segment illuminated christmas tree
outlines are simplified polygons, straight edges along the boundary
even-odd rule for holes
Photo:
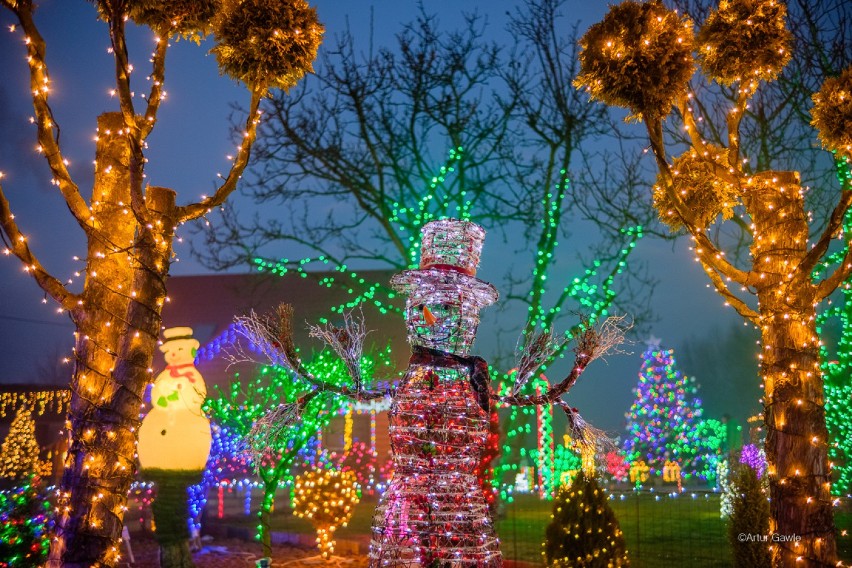
[[[557,493],[553,505],[552,521],[546,528],[543,555],[546,566],[564,566],[596,568],[629,566],[627,551],[622,531],[614,512],[608,503],[607,494],[593,477],[580,470],[571,484],[562,486]]]
[[[21,407],[11,424],[9,432],[0,449],[0,478],[20,480],[34,473],[41,474],[45,464],[39,460],[39,453],[40,449],[35,436],[35,423],[32,418],[30,409]]]
[[[628,422],[624,448],[629,462],[644,460],[655,474],[661,474],[666,461],[676,461],[686,477],[698,474],[704,476],[707,459],[705,443],[699,437],[697,427],[702,414],[701,401],[695,397],[696,389],[692,380],[684,376],[677,369],[672,350],[661,349],[658,344],[651,344],[645,352],[637,386],[634,390],[636,398],[626,416]]]
[[[46,494],[42,489],[40,478],[29,474],[22,484],[9,491],[0,492],[0,568],[28,568],[42,565],[47,558],[48,549],[50,541],[48,531],[52,525],[51,506]]]

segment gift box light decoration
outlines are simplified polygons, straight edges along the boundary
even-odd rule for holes
[[[391,397],[390,428],[394,473],[374,515],[369,565],[419,567],[450,565],[462,568],[502,566],[502,559],[489,510],[474,471],[481,458],[488,435],[489,413],[494,402],[515,406],[558,405],[566,412],[574,439],[586,444],[596,444],[592,431],[561,398],[574,384],[589,363],[621,343],[624,331],[618,318],[606,320],[598,329],[587,325],[576,338],[574,364],[567,378],[530,395],[517,394],[560,344],[548,333],[526,335],[517,365],[515,389],[505,394],[493,393],[487,363],[481,358],[469,355],[479,322],[479,311],[497,300],[496,288],[475,277],[484,238],[484,230],[471,222],[448,219],[429,222],[423,227],[420,268],[404,271],[391,279],[392,286],[407,296],[405,312],[408,337],[414,351],[400,387],[381,390],[365,389],[358,363],[365,333],[363,323],[346,314],[342,326],[313,326],[310,334],[324,340],[347,363],[352,385],[342,386],[325,382],[311,375],[301,362],[291,337],[292,308],[281,306],[276,316],[251,316],[240,318],[242,333],[275,363],[289,367],[314,386],[294,404],[272,410],[270,415],[288,423],[299,419],[299,409],[315,397],[327,393],[363,400]],[[267,435],[262,426],[255,434],[257,440]]]

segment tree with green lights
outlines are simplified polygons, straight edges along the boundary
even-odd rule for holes
[[[824,378],[826,424],[830,439],[828,454],[832,464],[832,494],[838,496],[848,494],[852,488],[852,382],[850,378],[852,371],[852,284],[848,280],[841,288],[842,301],[824,310],[819,316],[820,334],[828,321],[835,319],[840,323],[840,336],[834,349],[824,340],[821,346],[821,361]],[[819,268],[818,273],[843,260],[845,249],[835,253]],[[852,171],[847,163],[838,162],[838,177],[848,180],[852,178]],[[847,213],[843,229],[847,234],[852,234],[852,219]]]
[[[0,478],[16,480],[21,480],[35,473],[40,475],[43,463],[39,459],[40,448],[35,436],[35,423],[31,416],[31,409],[27,407],[21,407],[10,425],[10,429],[0,449]]]
[[[608,121],[606,111],[593,109],[570,86],[575,73],[576,38],[561,39],[560,0],[531,0],[510,15],[506,25],[517,43],[506,51],[486,40],[484,21],[472,16],[459,30],[440,30],[436,17],[425,14],[404,26],[395,45],[363,55],[350,34],[339,36],[336,49],[328,51],[314,79],[293,99],[316,101],[306,113],[285,97],[272,97],[255,166],[246,180],[259,203],[273,198],[295,203],[291,220],[259,217],[247,225],[238,221],[232,208],[223,212],[227,233],[207,233],[209,247],[201,259],[215,269],[247,264],[276,274],[327,265],[341,273],[321,283],[352,290],[352,303],[362,299],[399,313],[387,304],[392,293],[386,282],[360,281],[346,265],[364,259],[395,272],[416,265],[420,230],[427,221],[448,216],[470,220],[505,236],[512,250],[528,251],[504,277],[504,298],[527,309],[522,325],[510,329],[502,318],[492,324],[504,344],[490,360],[499,365],[510,360],[517,332],[554,327],[563,317],[579,311],[596,320],[615,304],[631,303],[631,293],[616,298],[615,281],[640,279],[639,272],[625,273],[626,260],[654,217],[638,197],[640,176],[634,168],[582,152],[584,143],[594,141]],[[556,277],[557,263],[568,238],[568,228],[587,221],[590,226],[579,249],[592,252],[575,278]],[[290,243],[312,250],[309,259],[282,259],[269,256]],[[332,215],[320,217],[300,213],[330,197],[338,204]],[[615,175],[623,166],[630,176]],[[599,178],[581,177],[599,171]],[[631,313],[642,312],[637,301]]]
[[[329,392],[305,397],[304,393],[313,391],[312,386],[299,376],[280,367],[263,367],[255,378],[243,381],[239,377],[226,389],[215,387],[218,397],[209,397],[204,407],[216,423],[227,429],[229,433],[242,439],[246,445],[253,448],[255,468],[263,486],[263,497],[261,503],[257,538],[262,542],[265,557],[271,557],[271,538],[269,521],[276,491],[283,482],[291,478],[291,469],[297,462],[300,454],[327,424],[342,405],[343,399]],[[304,366],[311,375],[331,384],[340,384],[347,376],[344,361],[324,350]],[[282,426],[273,429],[273,434],[258,440],[252,439],[254,426],[277,407],[288,413],[298,407],[299,419],[294,421],[281,421]],[[369,378],[375,372],[390,373],[389,349],[376,354],[361,357],[361,370]]]
[[[39,477],[31,474],[22,479],[22,483],[9,491],[0,492],[0,568],[29,568],[42,565],[46,561],[50,542],[49,529],[52,524],[51,507],[47,494]]]
[[[546,566],[565,566],[591,568],[609,568],[630,566],[623,534],[614,512],[608,502],[607,494],[594,477],[589,476],[581,470],[570,485],[560,487],[554,499],[552,520],[546,528],[542,555]]]
[[[332,309],[337,313],[363,300],[399,318],[388,283],[365,280],[347,266],[367,260],[396,272],[416,265],[421,227],[430,220],[445,217],[467,218],[503,236],[512,251],[525,251],[505,268],[503,308],[523,307],[524,321],[510,324],[498,314],[484,314],[483,325],[492,328],[499,344],[488,359],[499,368],[511,361],[517,335],[562,326],[570,340],[581,328],[565,320],[580,311],[593,323],[609,311],[629,305],[635,320],[643,319],[647,287],[642,270],[626,271],[628,257],[655,219],[641,191],[641,173],[633,159],[627,163],[583,149],[606,131],[607,111],[593,108],[570,84],[576,74],[576,37],[563,37],[562,0],[530,0],[509,15],[506,25],[515,44],[504,50],[486,39],[485,22],[471,17],[459,30],[440,30],[436,17],[425,14],[404,26],[395,45],[362,56],[352,36],[345,33],[295,99],[316,101],[305,113],[285,97],[272,97],[255,165],[246,180],[258,203],[277,198],[294,205],[290,220],[258,217],[247,225],[229,208],[222,213],[227,232],[206,232],[208,249],[201,252],[203,262],[217,269],[247,264],[276,275],[294,271],[311,278],[308,270],[329,267],[336,272],[318,283],[350,291],[351,300]],[[535,409],[501,409],[505,439],[497,469],[506,495],[520,461],[532,458],[541,473],[553,470],[551,439],[533,457],[527,456],[527,435]],[[573,277],[565,277],[556,263],[565,262],[571,248],[590,251]],[[277,252],[294,244],[309,249],[312,257],[281,259]],[[333,214],[320,218],[306,213],[331,197],[337,204]],[[532,439],[553,436],[549,413]],[[538,370],[544,373],[564,352],[561,346]],[[582,241],[571,245],[571,228],[583,224]],[[512,377],[494,373],[506,389]],[[532,394],[534,387],[527,384],[521,394]]]

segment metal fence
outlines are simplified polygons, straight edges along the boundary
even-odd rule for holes
[[[616,514],[626,541],[631,566],[645,568],[684,566],[711,568],[731,565],[731,555],[726,536],[726,521],[720,516],[720,495],[714,492],[698,491],[669,494],[647,490],[637,491],[611,492],[609,501]],[[549,522],[553,504],[532,495],[517,495],[512,502],[502,504],[497,523],[504,559],[539,565],[543,563],[541,552],[545,529]]]

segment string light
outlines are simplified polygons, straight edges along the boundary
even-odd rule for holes
[[[353,472],[328,469],[315,469],[306,472],[296,478],[293,489],[292,500],[293,511],[296,516],[311,520],[317,533],[317,543],[323,558],[328,559],[333,555],[335,543],[334,533],[340,526],[345,527],[353,514],[355,505],[360,501],[360,490]]]
[[[765,347],[760,362],[764,399],[772,515],[771,530],[786,536],[805,530],[798,548],[782,540],[774,549],[772,562],[783,563],[803,558],[818,564],[835,563],[834,531],[827,493],[828,472],[826,443],[811,443],[812,436],[826,440],[815,306],[830,295],[852,270],[848,252],[832,274],[817,282],[810,273],[826,254],[852,200],[850,191],[844,191],[823,233],[810,248],[808,244],[810,215],[804,212],[804,193],[798,172],[747,172],[740,151],[740,122],[760,82],[775,79],[790,57],[790,33],[785,24],[786,4],[776,0],[725,0],[710,12],[694,37],[691,24],[658,3],[642,4],[629,0],[611,9],[602,22],[593,26],[581,40],[581,70],[576,83],[607,104],[629,107],[633,117],[644,120],[659,171],[658,186],[664,190],[671,207],[660,215],[676,217],[693,238],[698,259],[715,289],[740,315],[760,329]],[[752,265],[744,270],[729,263],[702,226],[711,218],[695,215],[678,191],[677,168],[669,160],[661,124],[675,106],[687,129],[691,147],[686,152],[699,158],[708,146],[695,115],[698,104],[687,93],[694,70],[693,45],[705,77],[723,85],[737,84],[736,102],[719,131],[727,131],[727,148],[723,149],[729,167],[714,167],[710,158],[706,181],[742,189],[737,199],[750,219]],[[841,151],[848,142],[848,118],[837,115],[838,106],[829,103],[841,82],[828,82],[815,98],[817,124],[828,147]],[[757,297],[757,306],[731,291],[731,283]],[[648,36],[653,46],[647,49],[639,40]],[[803,508],[802,495],[815,505]],[[650,15],[661,12],[657,23]]]

